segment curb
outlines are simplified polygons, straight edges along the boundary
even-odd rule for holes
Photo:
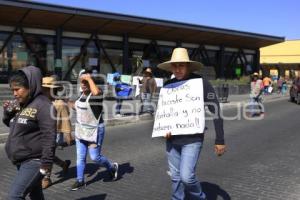
[[[226,103],[221,103],[220,105],[221,109],[229,109],[234,108],[239,104],[247,103],[249,102],[248,98],[247,100],[237,101],[230,102]],[[284,96],[282,97],[275,97],[267,99],[264,100],[263,103],[269,103],[278,101],[290,99],[289,98],[288,96]]]

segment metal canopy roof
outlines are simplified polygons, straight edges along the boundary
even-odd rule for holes
[[[239,47],[252,49],[256,49],[284,41],[284,37],[279,37],[253,33],[217,28],[205,26],[154,19],[125,15],[81,9],[70,7],[61,6],[24,1],[16,1],[0,0],[0,25],[16,26],[22,19],[22,25],[26,27],[50,29],[55,29],[62,26],[65,31],[82,32],[86,32],[90,33],[97,30],[101,34],[121,35],[127,33],[130,37],[134,37],[158,40],[177,41],[191,43],[215,45],[223,45],[229,47]]]

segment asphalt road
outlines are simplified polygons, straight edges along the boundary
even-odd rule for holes
[[[300,106],[289,102],[285,99],[266,104],[266,112],[264,120],[252,120],[238,119],[225,121],[225,130],[227,151],[224,156],[218,157],[213,153],[214,135],[214,130],[211,122],[207,122],[208,130],[205,136],[204,148],[201,153],[197,171],[198,176],[201,180],[203,189],[207,195],[209,200],[229,199],[246,200],[272,200],[282,199],[289,200],[300,200],[300,159],[299,150],[300,136],[299,132]],[[103,154],[120,164],[120,178],[115,182],[108,182],[108,175],[103,168],[99,168],[88,159],[86,174],[87,188],[73,192],[69,191],[70,187],[75,180],[76,172],[75,161],[76,163],[75,147],[73,146],[57,151],[57,155],[65,159],[71,159],[72,162],[68,177],[60,177],[60,168],[54,167],[52,179],[55,184],[44,191],[46,199],[55,200],[65,199],[98,200],[163,200],[170,199],[170,192],[171,186],[170,177],[166,174],[167,168],[164,139],[151,139],[152,121],[148,121],[135,124],[106,128],[106,136],[103,147]],[[8,161],[1,144],[0,149],[0,199],[5,199],[7,191],[15,173],[15,167]],[[225,111],[224,115],[228,117],[234,117],[236,109],[230,109]]]

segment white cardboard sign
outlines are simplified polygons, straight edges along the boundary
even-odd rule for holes
[[[204,103],[203,86],[203,82],[201,78],[196,79],[192,79],[175,83],[169,84],[161,88],[158,103],[152,135],[152,137],[156,137],[165,136],[169,131],[173,135],[186,135],[199,133],[203,133],[205,128],[205,116]]]

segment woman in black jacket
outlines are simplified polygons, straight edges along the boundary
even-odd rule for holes
[[[18,171],[11,186],[8,197],[9,200],[25,199],[27,195],[33,200],[43,200],[44,198],[41,185],[41,181],[44,175],[50,172],[52,166],[55,150],[56,128],[56,121],[54,117],[56,114],[49,99],[42,94],[41,86],[42,76],[41,72],[38,68],[31,66],[22,69],[10,78],[10,87],[17,102],[20,106],[18,107],[12,105],[8,102],[4,103],[4,113],[3,122],[11,129],[6,144],[5,149],[8,157],[17,168]]]

